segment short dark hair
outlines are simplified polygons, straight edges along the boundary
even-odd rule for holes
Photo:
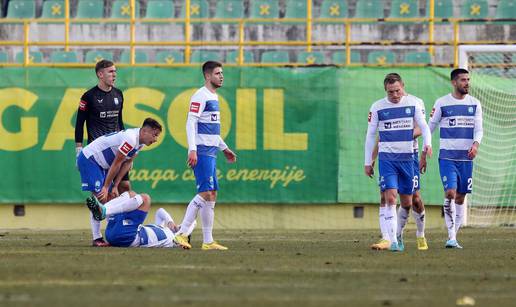
[[[451,75],[450,73],[451,80],[455,80],[460,74],[469,74],[469,71],[465,69],[461,68],[457,68],[457,69],[452,70]]]
[[[211,73],[213,70],[214,69],[218,67],[222,67],[222,65],[220,62],[214,61],[206,61],[202,66],[202,71],[204,76],[207,73]]]
[[[400,75],[396,73],[390,73],[386,75],[384,79],[384,88],[386,88],[387,84],[392,84],[396,82],[398,82],[403,83],[402,79]]]
[[[150,128],[159,130],[160,132],[162,131],[162,127],[161,124],[154,119],[152,118],[146,118],[143,123],[142,126],[143,127],[148,127]]]
[[[95,67],[95,72],[97,73],[102,69],[107,68],[113,66],[114,66],[114,62],[107,60],[103,59],[98,62],[97,63]]]

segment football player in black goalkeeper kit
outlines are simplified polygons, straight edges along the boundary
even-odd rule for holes
[[[110,133],[117,132],[125,129],[122,120],[123,98],[122,91],[114,87],[116,76],[116,68],[113,62],[106,60],[101,60],[96,65],[95,69],[98,80],[98,84],[83,94],[80,101],[77,116],[75,128],[76,156],[80,153],[83,147],[84,123],[86,124],[88,139],[88,143],[103,135]],[[92,245],[101,247],[110,245],[104,240],[100,231],[100,222],[90,216],[93,239]],[[122,180],[115,193],[120,194],[131,189],[129,179],[127,173]],[[119,195],[112,195],[115,197]]]

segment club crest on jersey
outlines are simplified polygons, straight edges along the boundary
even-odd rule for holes
[[[468,112],[471,114],[473,114],[474,110],[473,107],[470,106],[468,109]]]
[[[386,122],[385,124],[384,122],[384,128],[387,129],[391,129],[392,125],[390,122]]]
[[[211,121],[217,121],[218,119],[218,118],[217,114],[211,114]]]
[[[371,122],[372,114],[372,112],[369,112],[368,117],[368,122]]]
[[[105,112],[100,112],[99,116],[100,114],[100,118],[106,118],[106,112],[104,111]]]
[[[197,113],[199,112],[200,108],[200,103],[198,102],[192,102],[190,106],[190,112]]]
[[[119,103],[119,101],[117,97],[115,97],[114,100],[115,105],[118,105]]]
[[[451,127],[456,126],[456,119],[449,119],[449,126]]]
[[[410,108],[406,108],[405,111],[406,114],[411,114],[411,109]]]
[[[129,153],[133,148],[134,147],[129,144],[130,143],[124,142],[124,143],[120,148],[120,150],[123,154],[128,155]]]
[[[434,117],[433,116],[435,112],[435,108],[432,108],[432,110],[430,116],[430,117]]]

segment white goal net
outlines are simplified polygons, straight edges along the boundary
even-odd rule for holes
[[[460,46],[459,51],[459,67],[469,69],[471,78],[470,94],[479,99],[482,105],[484,137],[477,157],[474,162],[473,187],[473,192],[468,198],[468,225],[477,226],[516,226],[516,46],[483,45],[481,46]]]

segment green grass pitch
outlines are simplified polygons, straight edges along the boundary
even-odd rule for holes
[[[458,235],[464,250],[448,250],[443,248],[445,237],[445,229],[434,229],[427,232],[430,249],[426,251],[416,251],[414,230],[405,233],[406,249],[403,253],[371,251],[368,246],[378,238],[377,230],[334,231],[303,231],[215,230],[216,238],[231,249],[225,252],[200,250],[201,233],[197,230],[193,237],[194,249],[188,251],[177,249],[134,249],[89,247],[89,231],[32,231],[28,230],[0,231],[0,306],[274,306],[454,306],[458,303],[474,303],[470,300],[459,300],[466,296],[474,300],[475,306],[516,306],[516,230],[499,229],[465,229]]]

